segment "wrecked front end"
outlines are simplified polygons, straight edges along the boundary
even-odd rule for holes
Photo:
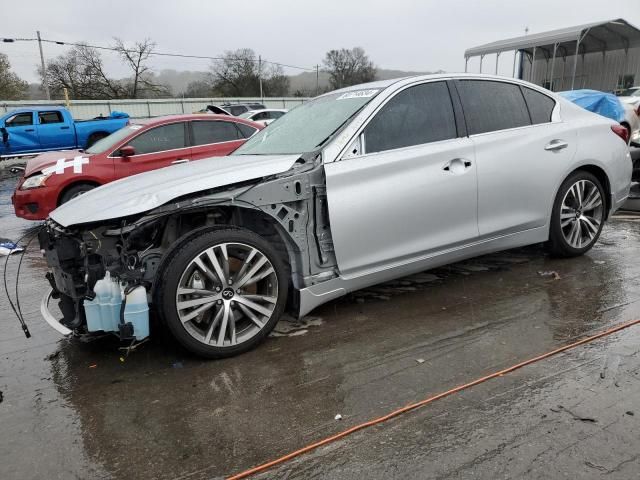
[[[151,282],[145,275],[147,258],[144,262],[138,253],[143,250],[137,242],[141,236],[154,234],[142,229],[132,236],[124,225],[94,225],[66,228],[49,219],[39,234],[40,247],[50,269],[46,276],[50,286],[41,305],[41,311],[46,321],[63,334],[103,331],[113,333],[123,339],[142,339],[148,336],[148,293]],[[52,298],[57,300],[62,317],[58,322],[49,311],[49,303]]]
[[[298,292],[303,288],[338,276],[329,226],[324,171],[319,161],[301,159],[291,170],[273,176],[190,194],[143,213],[123,218],[63,227],[50,218],[39,236],[40,245],[50,270],[47,275],[52,291],[46,295],[41,309],[46,321],[63,334],[80,334],[101,331],[113,333],[123,340],[144,338],[149,332],[149,305],[161,303],[153,301],[162,287],[160,280],[169,262],[190,237],[205,230],[231,226],[252,231],[271,243],[288,267],[290,278],[288,310],[296,317],[300,311]],[[48,309],[50,297],[57,300],[63,318],[58,322]]]

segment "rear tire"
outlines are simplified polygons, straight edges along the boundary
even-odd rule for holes
[[[98,141],[108,136],[108,134],[103,132],[98,132],[92,134],[88,137],[87,144],[85,148],[86,149],[90,148],[90,147]]]
[[[577,171],[568,177],[562,184],[555,199],[550,222],[550,230],[548,248],[551,254],[561,257],[570,257],[582,255],[592,248],[598,239],[604,224],[606,216],[606,209],[605,192],[599,180],[591,173],[584,171]]]
[[[253,348],[264,340],[278,321],[286,305],[289,280],[285,264],[271,244],[257,234],[244,229],[230,227],[204,231],[187,237],[171,251],[158,279],[156,298],[158,313],[178,342],[194,354],[208,358],[223,358],[243,353]]]
[[[83,194],[97,187],[96,185],[86,184],[78,184],[73,186],[66,190],[59,200],[58,205],[61,205],[69,201],[74,198]]]

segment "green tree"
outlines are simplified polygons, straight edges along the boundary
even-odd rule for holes
[[[27,82],[19,78],[11,69],[10,63],[7,55],[0,53],[0,100],[17,100],[26,98],[27,96],[29,86]]]

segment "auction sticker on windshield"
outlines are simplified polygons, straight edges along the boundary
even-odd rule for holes
[[[344,93],[335,100],[341,100],[355,98],[366,98],[374,96],[380,90],[376,89],[370,89],[366,90],[361,90],[350,92]]]

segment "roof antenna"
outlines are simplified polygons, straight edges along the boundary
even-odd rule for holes
[[[526,36],[527,34],[528,36],[529,28],[527,25],[524,30]]]

